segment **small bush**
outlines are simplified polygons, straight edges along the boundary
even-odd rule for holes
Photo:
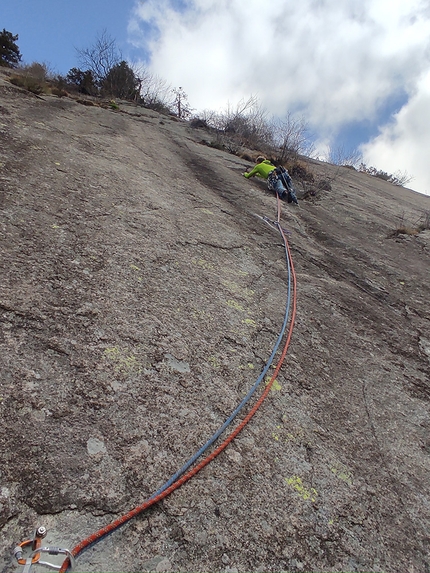
[[[26,76],[16,75],[18,76],[12,76],[9,80],[12,84],[27,90],[37,95],[44,92],[46,88],[43,84],[36,79]]]
[[[209,129],[209,127],[206,121],[197,117],[195,117],[191,119],[189,123],[191,127],[196,129],[200,128],[205,129]]]
[[[287,163],[286,167],[293,178],[300,179],[301,181],[314,182],[315,179],[313,174],[307,167],[304,163],[296,161],[291,162]]]
[[[34,62],[32,64],[20,67],[11,77],[9,81],[13,84],[37,95],[43,93],[49,94],[52,86],[56,84],[55,80],[47,65],[43,63],[42,64]]]
[[[414,178],[406,172],[397,172],[393,174],[388,173],[371,166],[369,168],[365,163],[361,163],[358,169],[359,171],[367,174],[381,179],[393,184],[397,186],[404,186],[410,182]]]
[[[425,211],[427,212],[424,212],[418,223],[418,228],[420,232],[430,229],[430,211]]]
[[[52,89],[51,87],[51,93],[61,98],[62,97],[64,97],[68,95],[68,92],[65,90],[57,87],[53,87]]]
[[[13,76],[9,78],[10,83],[19,87],[25,88],[25,83],[23,78],[19,76]]]
[[[225,148],[223,144],[217,140],[212,140],[214,141],[205,142],[205,144],[209,147],[220,150],[225,150]]]
[[[90,100],[82,99],[76,99],[75,101],[80,104],[86,106],[98,106],[100,105]]]
[[[397,228],[393,230],[388,233],[388,238],[395,238],[401,236],[399,235],[415,236],[424,231],[430,229],[430,211],[425,211],[422,215],[419,220],[412,224],[407,223],[404,219],[404,214],[400,218],[400,222]]]
[[[168,106],[160,100],[155,100],[145,103],[143,103],[143,107],[147,108],[145,109],[150,109],[164,115],[170,115],[170,110]]]
[[[250,162],[254,161],[253,160],[253,158],[247,153],[245,152],[240,155],[240,158]]]
[[[317,186],[318,190],[330,191],[333,189],[329,180],[322,178],[324,179],[320,179],[317,183]]]
[[[50,73],[47,64],[43,63],[33,62],[32,64],[21,67],[20,70],[21,74],[27,76],[25,77],[30,77],[42,83],[47,81],[50,77]]]
[[[401,235],[415,236],[415,235],[419,234],[419,230],[409,227],[400,227],[388,233],[388,238],[393,238],[397,237]]]

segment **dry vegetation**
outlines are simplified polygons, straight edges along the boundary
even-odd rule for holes
[[[230,106],[222,113],[206,110],[199,114],[192,115],[187,95],[182,88],[173,89],[166,82],[142,69],[133,71],[112,55],[102,68],[101,63],[94,63],[91,69],[98,70],[97,74],[90,69],[84,72],[74,67],[66,77],[53,73],[46,64],[37,62],[19,67],[10,72],[9,82],[38,96],[49,95],[72,98],[82,105],[103,107],[121,111],[117,99],[131,100],[138,106],[154,110],[170,117],[188,121],[191,128],[206,130],[208,136],[202,143],[214,148],[222,150],[252,162],[263,153],[276,165],[284,165],[288,170],[301,194],[302,199],[314,202],[318,200],[322,193],[331,191],[335,176],[327,177],[316,176],[306,159],[313,155],[312,139],[305,119],[294,117],[289,112],[284,120],[270,118],[255,96],[242,100],[234,107]],[[329,162],[340,167],[347,167],[400,186],[409,182],[411,178],[407,173],[389,174],[361,162],[358,167],[353,166],[361,159],[355,151],[347,153],[343,150],[330,153]],[[428,214],[415,224],[406,224],[403,220],[390,236],[415,235],[430,227]],[[85,55],[87,65],[91,66],[91,58],[96,58],[97,50]],[[112,70],[121,70],[118,77]],[[107,70],[103,76],[103,69]]]
[[[407,222],[404,215],[400,216],[400,222],[398,226],[392,231],[388,235],[389,238],[394,238],[400,236],[400,235],[415,236],[422,232],[430,229],[430,211],[425,211],[419,219],[419,220],[412,223]]]

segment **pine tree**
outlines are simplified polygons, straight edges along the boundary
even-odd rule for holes
[[[76,87],[80,93],[91,95],[97,95],[98,89],[94,80],[93,73],[89,70],[83,71],[78,68],[71,68],[66,77],[67,82],[71,85]]]
[[[20,61],[22,57],[16,42],[18,39],[18,35],[14,35],[10,32],[4,29],[0,34],[0,66],[7,67],[16,68]]]
[[[110,68],[102,82],[102,92],[107,95],[127,100],[131,100],[136,96],[136,92],[139,86],[139,81],[134,72],[127,63],[126,61],[121,61],[120,63],[115,65]]]

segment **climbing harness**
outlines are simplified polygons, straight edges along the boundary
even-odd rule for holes
[[[42,546],[42,539],[46,536],[47,532],[46,527],[40,526],[34,533],[32,538],[23,541],[14,548],[14,555],[18,563],[19,564],[24,566],[22,573],[30,573],[33,565],[37,564],[41,566],[48,567],[55,570],[60,570],[63,565],[41,560],[41,553],[47,553],[50,555],[65,555],[70,561],[72,569],[74,565],[74,558],[71,552],[67,549],[56,547],[48,547]],[[24,556],[26,552],[28,556]]]
[[[62,573],[66,572],[69,566],[73,567],[73,560],[90,546],[117,529],[136,516],[163,499],[189,480],[221,453],[249,422],[266,398],[272,387],[284,361],[291,339],[296,313],[296,278],[289,245],[286,234],[290,232],[282,228],[280,223],[281,203],[279,195],[277,193],[277,219],[273,221],[266,217],[256,215],[279,232],[283,240],[288,276],[288,285],[287,298],[283,323],[272,352],[260,375],[245,397],[224,423],[204,445],[200,450],[193,455],[183,467],[179,470],[149,498],[140,505],[84,539],[70,551],[65,549],[43,547],[39,545],[33,549],[34,556],[25,560],[19,555],[19,563],[28,565],[29,569],[24,569],[23,573],[29,573],[32,563],[37,563],[57,569]],[[191,469],[189,469],[223,433],[249,401],[264,380],[285,335],[288,325],[288,330],[282,351],[277,363],[263,392],[260,397],[248,413],[235,429],[214,450]],[[61,567],[39,561],[42,552],[58,555],[63,553],[66,557]],[[36,535],[33,539],[23,543],[14,551],[17,558],[17,549],[25,544],[33,543],[36,538]]]

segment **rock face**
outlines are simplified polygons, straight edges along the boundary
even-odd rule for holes
[[[276,218],[276,201],[258,181],[240,176],[250,163],[203,144],[208,133],[150,111],[120,103],[120,111],[84,106],[69,98],[36,97],[11,85],[3,78],[0,83],[1,190],[1,285],[0,488],[1,571],[16,571],[12,548],[41,524],[48,528],[47,544],[69,547],[149,498],[223,423],[256,380],[271,353],[282,324],[287,292],[285,256],[279,235],[254,214]],[[429,483],[430,305],[429,232],[388,237],[402,223],[414,223],[430,211],[430,198],[348,169],[307,161],[316,176],[331,180],[331,188],[312,201],[301,200],[299,209],[282,204],[282,225],[287,229],[298,283],[297,318],[289,352],[271,393],[251,422],[224,452],[186,485],[82,554],[77,561],[78,571],[369,571],[429,573],[427,535],[430,516]]]

